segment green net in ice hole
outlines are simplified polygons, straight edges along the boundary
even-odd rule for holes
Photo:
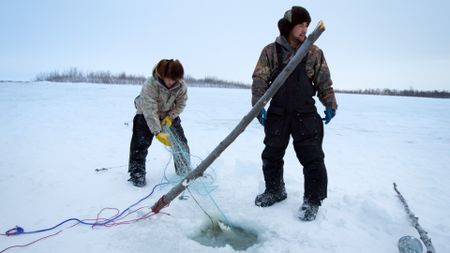
[[[198,234],[192,236],[192,239],[205,246],[218,247],[223,247],[229,245],[236,250],[245,250],[253,245],[257,243],[258,235],[254,232],[232,224],[215,200],[211,193],[218,187],[215,184],[215,177],[214,170],[210,169],[208,173],[204,173],[203,176],[192,181],[187,185],[186,190],[179,199],[187,199],[187,194],[194,201],[204,214],[208,217],[208,221]],[[163,130],[170,134],[172,145],[168,150],[172,155],[177,176],[168,178],[166,172],[171,160],[167,164],[164,171],[164,180],[174,185],[179,183],[187,174],[195,168],[191,162],[191,157],[193,157],[190,153],[188,147],[181,142],[175,132],[165,126]],[[211,203],[220,212],[221,219],[213,218],[209,213]],[[201,163],[201,158],[197,158]]]
[[[231,224],[215,218],[210,218],[206,224],[202,226],[201,230],[197,233],[191,237],[191,239],[203,245],[211,247],[224,247],[227,245],[231,246],[235,250],[246,250],[250,247],[258,243],[258,237],[257,233],[251,230]]]

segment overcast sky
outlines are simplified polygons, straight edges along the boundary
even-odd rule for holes
[[[16,0],[12,1],[0,0],[0,80],[32,80],[39,72],[60,71],[75,67],[85,71],[109,70],[113,73],[124,72],[147,76],[160,58],[177,58],[183,63],[186,73],[196,78],[211,77],[251,83],[251,76],[262,47],[274,41],[278,33],[277,22],[292,5],[301,5],[308,9],[312,17],[312,23],[309,31],[313,30],[319,20],[324,20],[327,29],[316,43],[322,49],[329,64],[335,89],[384,88],[407,89],[412,88],[425,90],[440,89],[450,90],[450,0],[427,1],[409,0],[351,0],[331,1],[311,0],[307,1],[243,0],[190,0],[139,1],[133,0]]]

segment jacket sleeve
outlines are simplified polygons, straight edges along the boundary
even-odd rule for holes
[[[334,90],[332,86],[333,82],[332,82],[329,69],[322,50],[316,47],[313,52],[315,61],[313,67],[314,71],[313,82],[317,91],[317,95],[322,104],[326,107],[330,107],[337,110],[337,103]]]
[[[159,117],[158,112],[158,107],[159,91],[157,85],[153,85],[151,78],[147,83],[143,85],[140,96],[140,103],[143,114],[145,118],[150,131],[154,134],[161,131],[161,126]]]
[[[175,104],[173,108],[169,113],[169,116],[173,119],[174,119],[180,115],[184,109],[186,105],[186,102],[188,98],[187,93],[187,87],[183,80],[182,83],[180,92],[178,93],[175,100]]]
[[[269,83],[272,72],[270,65],[268,47],[265,47],[262,51],[257,63],[254,71],[252,77],[253,80],[251,90],[252,88],[252,99],[251,101],[253,107],[256,103],[264,94],[268,88]]]

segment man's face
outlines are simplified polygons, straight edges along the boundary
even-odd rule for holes
[[[307,22],[303,22],[303,23],[295,25],[292,29],[290,33],[290,37],[293,39],[300,41],[298,42],[303,42],[306,38],[307,28],[308,30],[308,24]]]

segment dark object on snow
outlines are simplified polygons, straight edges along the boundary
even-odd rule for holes
[[[280,188],[282,189],[276,190],[265,190],[264,193],[257,195],[257,196],[255,200],[255,205],[258,206],[263,207],[267,207],[271,206],[276,203],[282,201],[287,198],[287,194],[284,187]]]
[[[398,244],[399,252],[402,253],[421,253],[423,252],[423,248],[421,243],[417,238],[410,236],[404,236],[400,238]]]
[[[145,173],[134,173],[130,175],[130,179],[128,181],[132,182],[134,186],[139,187],[143,187],[147,184],[146,183]]]
[[[184,180],[175,186],[166,194],[161,197],[152,207],[153,212],[157,213],[166,206],[182,192],[185,190],[190,181],[202,176],[204,172],[220,155],[244,130],[248,125],[258,114],[270,100],[285,81],[308,52],[310,48],[319,37],[325,29],[323,22],[321,21],[313,32],[305,40],[286,66],[274,81],[271,86],[252,108],[248,114],[244,116],[237,126],[231,132],[197,167],[186,176]]]
[[[310,202],[307,200],[305,200],[301,207],[300,207],[298,215],[298,218],[303,221],[311,221],[315,220],[316,217],[319,209],[320,204],[314,204]]]
[[[409,208],[409,207],[404,198],[397,188],[397,186],[395,182],[392,184],[394,185],[394,189],[397,193],[400,200],[404,206],[407,214],[410,219],[412,225],[415,227],[418,232],[420,236],[420,238],[424,244],[427,250],[427,253],[434,253],[436,252],[432,244],[431,240],[428,236],[426,231],[422,228],[418,222],[418,218],[414,215]]]

